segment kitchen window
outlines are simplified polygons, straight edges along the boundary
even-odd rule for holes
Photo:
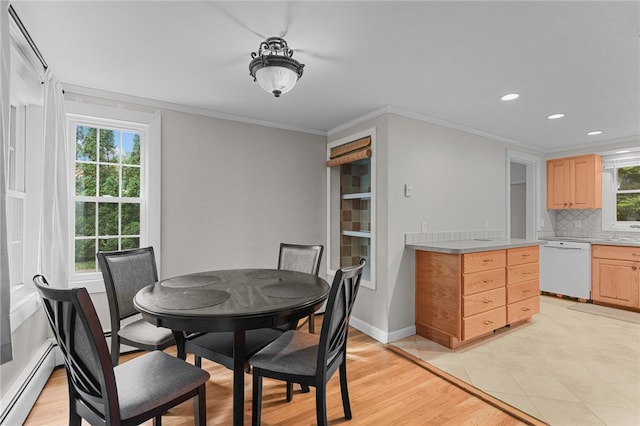
[[[629,153],[619,154],[612,156],[604,157],[603,186],[603,229],[607,230],[640,232],[640,150]]]
[[[114,251],[130,249],[152,245],[158,254],[160,250],[160,116],[75,102],[66,102],[70,153],[73,157],[70,187],[71,198],[70,205],[70,268],[72,281],[87,286],[93,291],[104,291],[101,274],[96,259],[97,251]]]
[[[375,129],[371,129],[328,144],[327,151],[327,260],[327,273],[332,276],[339,268],[357,265],[360,259],[364,258],[367,262],[362,279],[362,286],[375,290],[375,199]]]

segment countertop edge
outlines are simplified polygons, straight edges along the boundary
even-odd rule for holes
[[[406,244],[405,247],[416,250],[436,252],[450,254],[460,254],[487,251],[523,247],[544,245],[545,241],[535,240],[501,240],[489,241],[467,240],[462,240],[458,241],[451,241],[435,243],[413,244]]]

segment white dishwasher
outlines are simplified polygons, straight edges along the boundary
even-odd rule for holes
[[[591,289],[591,266],[590,243],[570,241],[550,241],[541,246],[540,257],[540,290],[581,299],[591,299],[590,293]]]

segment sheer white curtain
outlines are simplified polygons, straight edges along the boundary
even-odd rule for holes
[[[12,360],[12,351],[10,317],[10,280],[8,252],[8,237],[6,185],[6,149],[8,142],[10,105],[9,94],[10,87],[9,83],[10,75],[10,44],[8,1],[0,1],[0,91],[1,95],[0,100],[0,209],[0,341],[1,345],[0,354],[0,365]]]
[[[43,176],[43,191],[39,237],[39,249],[38,264],[40,273],[44,275],[53,286],[68,286],[69,251],[69,165],[68,146],[66,136],[66,123],[62,87],[49,69],[45,74],[44,101],[44,153]]]

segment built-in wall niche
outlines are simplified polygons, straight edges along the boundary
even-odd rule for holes
[[[339,268],[357,265],[363,257],[367,262],[363,275],[362,285],[369,288],[375,288],[374,272],[375,268],[375,234],[374,230],[375,194],[375,175],[373,157],[374,134],[373,130],[328,144],[327,156],[328,200],[327,246],[328,274],[332,275]]]

